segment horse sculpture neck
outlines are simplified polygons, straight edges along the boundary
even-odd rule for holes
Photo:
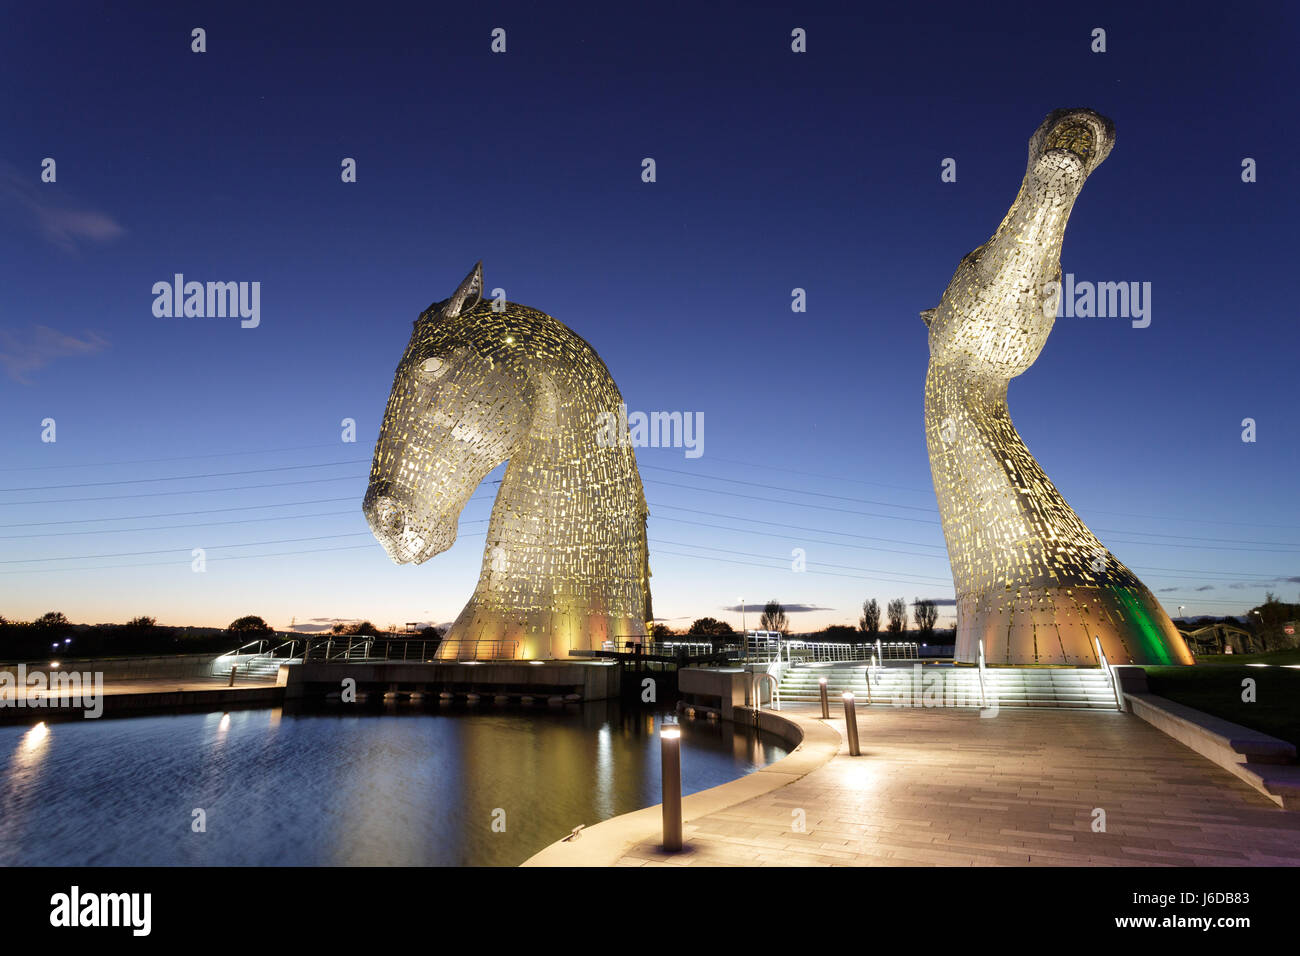
[[[509,451],[509,462],[491,513],[479,580],[473,595],[446,635],[439,657],[461,656],[568,659],[570,650],[600,649],[604,641],[642,638],[651,616],[645,498],[633,450],[628,442],[607,446],[597,441],[605,415],[616,413],[623,399],[603,363],[587,343],[549,316],[538,313],[530,334],[531,343],[563,342],[564,362],[542,361],[525,372],[535,383],[528,430]]]
[[[930,328],[930,359],[925,392],[926,436],[937,500],[952,566],[958,617],[955,656],[974,662],[982,641],[987,659],[995,663],[1098,664],[1097,640],[1110,663],[1191,663],[1185,644],[1150,591],[1099,542],[1050,481],[1013,426],[1007,407],[1008,382],[1034,364],[1054,323],[1060,251],[1066,222],[1085,177],[1108,152],[1113,135],[1109,122],[1087,111],[1059,111],[1051,115],[1030,141],[1030,163],[1018,196],[993,238],[963,259],[937,308],[922,314]]]

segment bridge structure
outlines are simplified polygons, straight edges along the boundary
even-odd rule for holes
[[[1222,622],[1218,622],[1195,629],[1178,628],[1180,633],[1194,654],[1210,655],[1259,653],[1265,650],[1262,640],[1256,635],[1240,627]]]

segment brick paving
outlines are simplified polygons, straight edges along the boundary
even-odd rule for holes
[[[997,718],[983,719],[973,710],[876,707],[859,709],[860,757],[849,757],[845,745],[831,761],[787,786],[686,823],[684,852],[664,855],[654,839],[638,844],[621,857],[617,865],[800,866],[838,865],[1109,866],[1300,865],[1300,813],[1285,811],[1226,771],[1129,713],[1003,709]],[[815,718],[816,706],[793,704],[786,711]],[[1094,809],[1105,810],[1105,832],[1094,832]],[[806,832],[796,831],[797,812],[802,811]],[[828,722],[843,736],[844,720]]]

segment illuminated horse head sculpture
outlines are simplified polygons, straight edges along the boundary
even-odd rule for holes
[[[484,300],[480,262],[451,297],[421,312],[397,370],[377,444],[363,509],[372,531],[395,563],[420,563],[450,548],[456,538],[458,517],[478,485],[495,466],[509,462],[492,510],[478,586],[438,649],[440,658],[567,658],[570,650],[600,649],[602,641],[644,636],[651,617],[645,497],[630,441],[602,442],[610,417],[619,415],[622,398],[604,363],[587,342],[549,315],[515,303]]]
[[[1151,592],[1099,542],[1046,476],[1013,427],[1005,402],[1009,380],[1029,369],[1043,349],[1053,325],[1060,293],[1060,253],[1067,220],[1086,179],[1108,155],[1114,143],[1113,124],[1092,111],[1079,109],[1051,112],[1030,139],[1028,165],[1019,193],[994,236],[963,259],[937,307],[921,314],[929,328],[930,361],[925,391],[926,435],[937,499],[952,566],[957,604],[956,657],[973,663],[982,640],[990,663],[1090,664],[1099,662],[1096,640],[1110,663],[1192,663],[1185,643]],[[1084,406],[1064,428],[1074,432],[1090,419]],[[1104,466],[1105,448],[1085,453],[1089,465]]]

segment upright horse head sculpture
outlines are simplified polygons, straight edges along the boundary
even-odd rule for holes
[[[1112,123],[1089,109],[1051,112],[1029,140],[1028,166],[1018,195],[994,236],[963,259],[937,307],[921,314],[929,329],[930,360],[925,393],[926,436],[937,499],[952,566],[957,602],[956,657],[974,662],[981,640],[991,663],[1098,663],[1097,640],[1110,663],[1192,663],[1185,643],[1151,592],[1098,541],[1053,485],[1014,429],[1005,403],[1009,380],[1029,369],[1044,347],[1054,322],[1060,290],[1060,253],[1067,220],[1086,179],[1108,155],[1115,141]]]
[[[396,564],[421,563],[453,545],[461,511],[480,482],[495,467],[509,460],[491,515],[479,581],[475,591],[439,647],[439,658],[567,658],[570,650],[599,649],[603,640],[644,636],[651,617],[645,497],[631,444],[600,441],[610,415],[618,416],[622,398],[604,363],[587,342],[549,315],[515,303],[485,301],[480,262],[451,297],[421,312],[397,371],[378,440],[363,509],[373,533]]]

